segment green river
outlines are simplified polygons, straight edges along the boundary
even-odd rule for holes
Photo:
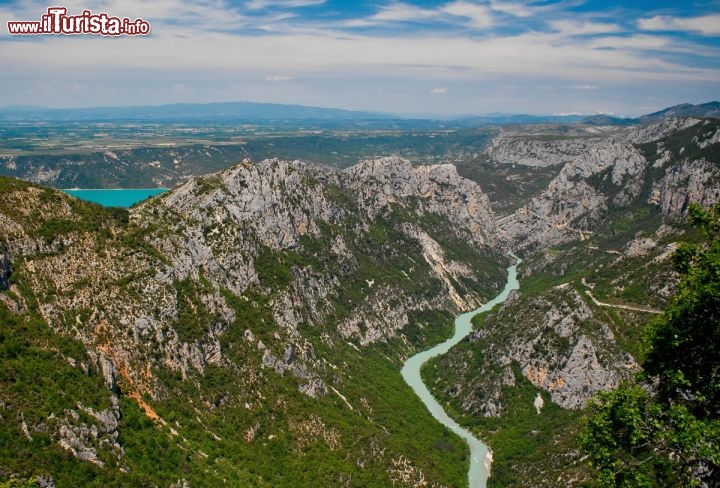
[[[455,330],[453,336],[435,347],[419,353],[407,359],[401,371],[403,378],[421,399],[435,419],[466,440],[470,448],[471,456],[468,478],[468,487],[473,488],[485,488],[489,473],[492,456],[485,444],[447,415],[440,404],[432,395],[422,380],[420,372],[421,368],[429,359],[446,353],[472,331],[471,319],[477,314],[491,310],[496,305],[505,301],[511,291],[519,288],[519,283],[517,277],[517,267],[522,260],[513,255],[516,260],[515,264],[507,268],[508,276],[506,284],[501,293],[494,298],[477,309],[457,316],[455,320]]]

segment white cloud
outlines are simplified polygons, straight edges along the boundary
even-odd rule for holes
[[[668,50],[673,47],[674,42],[665,37],[642,35],[634,35],[629,37],[609,36],[601,37],[593,39],[589,44],[590,47],[597,49],[607,48],[620,49],[628,49],[655,50],[659,49]]]
[[[552,29],[566,35],[588,35],[614,33],[618,32],[621,30],[619,26],[615,24],[588,22],[583,22],[564,20],[550,21],[550,25]]]
[[[685,31],[696,32],[708,36],[716,36],[720,35],[720,14],[714,14],[703,16],[682,18],[684,17],[657,16],[641,19],[637,22],[640,29],[654,31]]]
[[[153,26],[151,37],[107,39],[92,36],[16,38],[4,46],[0,44],[0,61],[5,75],[0,83],[0,100],[32,99],[38,80],[64,80],[56,86],[68,86],[78,81],[90,83],[89,93],[104,88],[124,94],[106,97],[121,103],[146,96],[144,90],[156,90],[162,96],[185,100],[211,99],[226,80],[238,80],[238,89],[216,98],[228,99],[240,92],[245,99],[269,99],[323,105],[334,96],[338,107],[362,99],[367,79],[399,80],[394,93],[408,88],[408,107],[418,94],[439,106],[450,106],[454,99],[479,101],[475,89],[481,84],[497,82],[497,86],[546,83],[576,90],[595,90],[594,86],[641,85],[662,81],[663,86],[716,86],[720,79],[719,49],[687,39],[681,41],[665,35],[631,35],[612,23],[555,20],[552,32],[532,32],[516,35],[487,31],[481,36],[468,35],[468,29],[438,29],[436,25],[479,26],[507,18],[485,6],[465,1],[448,1],[436,8],[422,8],[395,2],[378,11],[376,16],[356,19],[357,25],[381,25],[385,22],[412,20],[431,23],[428,27],[414,25],[412,30],[389,27],[369,34],[345,28],[349,24],[313,22],[298,16],[274,32],[255,36],[259,23],[252,21],[253,33],[240,30],[251,21],[237,12],[225,10],[223,0],[209,0],[188,6],[176,0],[163,3],[138,0],[111,0],[104,6],[87,0],[87,8],[116,15],[140,16],[150,19]],[[33,20],[48,7],[33,0],[12,10],[0,5],[0,19],[10,10],[15,18]],[[382,104],[391,99],[374,94],[369,104]],[[80,0],[69,0],[70,12],[81,11]],[[677,55],[681,49],[694,55],[692,63]],[[577,92],[597,96],[611,93],[611,89],[594,92]],[[188,89],[181,93],[174,83],[187,83]],[[487,97],[497,104],[499,88]],[[317,86],[316,99],[306,97]],[[275,14],[255,12],[264,18]],[[256,92],[242,89],[256,85]]]
[[[70,15],[78,15],[87,9],[97,14],[106,13],[111,16],[126,17],[131,19],[140,18],[151,22],[152,35],[157,35],[156,28],[159,25],[183,25],[189,31],[204,31],[216,29],[243,27],[249,20],[232,8],[226,0],[203,0],[195,2],[187,2],[183,0],[166,0],[149,2],[145,0],[67,0],[60,3],[67,8]],[[46,13],[49,4],[42,0],[30,0],[0,9],[0,18],[5,18],[21,20],[38,20],[42,14]]]
[[[485,6],[463,1],[456,1],[443,6],[440,10],[445,13],[455,16],[463,17],[469,19],[471,24],[472,25],[477,28],[486,28],[492,25],[492,20],[489,9]]]
[[[250,10],[259,10],[271,7],[288,8],[295,8],[318,5],[324,4],[327,0],[249,0],[245,5],[246,8]]]
[[[401,21],[399,22],[410,21],[425,20],[437,17],[437,11],[430,9],[425,9],[403,3],[394,3],[384,7],[377,13],[370,18],[379,21]]]
[[[353,19],[345,21],[339,23],[339,27],[364,27],[373,26],[377,24],[377,23],[371,20],[365,19]]]
[[[531,17],[537,9],[533,9],[520,3],[497,0],[490,0],[490,9],[519,17]]]
[[[253,15],[244,15],[239,7],[230,0],[201,0],[190,2],[183,0],[161,0],[149,2],[145,0],[66,0],[60,3],[67,7],[70,15],[79,14],[86,8],[95,13],[103,12],[113,16],[143,19],[151,23],[152,36],[173,34],[180,27],[185,30],[185,36],[201,36],[210,31],[236,31],[247,27],[262,28],[294,17],[293,12],[272,10],[267,12],[260,11],[269,7],[290,8],[324,4],[327,0],[250,0],[245,4],[246,10],[253,10]],[[7,20],[39,20],[42,14],[46,12],[49,4],[43,0],[28,0],[10,5],[0,5],[0,19]],[[0,29],[0,34],[7,29]]]
[[[465,1],[455,1],[434,9],[423,8],[405,3],[397,2],[384,6],[375,14],[365,19],[358,19],[347,21],[343,25],[350,27],[360,27],[377,24],[383,22],[405,22],[434,21],[458,23],[458,18],[463,19],[462,23],[477,28],[486,28],[492,25],[492,20],[489,9],[485,6]]]
[[[339,76],[399,76],[415,80],[421,77],[443,79],[478,79],[490,76],[513,76],[568,79],[696,79],[716,82],[720,80],[720,70],[686,66],[665,61],[660,56],[621,46],[621,42],[638,42],[617,37],[618,49],[603,49],[599,42],[608,45],[613,38],[576,39],[572,42],[555,34],[532,33],[514,36],[490,36],[479,39],[467,37],[452,37],[440,34],[418,36],[378,36],[325,33],[272,34],[259,36],[214,32],[204,33],[200,40],[181,29],[166,28],[163,33],[145,38],[124,38],[113,41],[92,36],[61,37],[47,36],[42,39],[13,39],[12,49],[0,49],[0,63],[12,73],[57,71],[70,73],[81,70],[126,73],[141,69],[154,76],[204,72],[226,77],[248,72],[272,73],[282,66],[282,76],[297,77],[306,73]],[[72,57],[66,56],[69,49],[74,53]]]
[[[156,22],[187,26],[192,29],[201,30],[228,27],[236,27],[245,25],[249,19],[230,7],[225,0],[212,1],[206,0],[195,2],[187,2],[183,0],[169,0],[150,2],[142,0],[113,0],[103,1],[95,0],[99,5],[92,9],[118,16],[139,17],[156,21]],[[83,8],[90,8],[79,0],[78,12],[82,12]],[[91,1],[86,4],[95,3]]]
[[[294,77],[286,76],[269,76],[264,78],[265,81],[278,82],[289,81],[294,79]]]

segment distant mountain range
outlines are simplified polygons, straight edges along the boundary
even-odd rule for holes
[[[686,103],[670,107],[654,113],[642,116],[638,120],[643,123],[653,122],[664,118],[671,117],[702,116],[700,117],[720,117],[720,102],[716,101],[712,101],[701,105],[694,105]]]
[[[497,114],[476,115],[442,119],[429,116],[416,118],[385,113],[267,103],[245,102],[232,102],[200,104],[186,103],[152,106],[77,108],[47,108],[28,106],[11,106],[0,108],[0,121],[93,122],[121,121],[179,123],[246,123],[259,124],[296,123],[300,121],[327,123],[381,125],[424,126],[430,125],[472,127],[490,125],[530,124],[545,123],[608,125],[620,126],[650,123],[666,117],[692,116],[705,117],[720,117],[720,102],[714,101],[700,105],[682,104],[636,118],[619,118],[604,114],[588,115],[577,114],[567,115]]]
[[[651,123],[669,117],[686,117],[690,116],[701,117],[720,117],[720,102],[715,101],[697,105],[686,103],[666,108],[657,112],[641,116],[637,118],[618,118],[602,114],[595,115],[581,120],[581,123],[596,125],[622,125],[645,124]]]
[[[28,106],[13,106],[0,108],[0,120],[28,120],[65,121],[147,121],[170,122],[240,122],[318,120],[361,120],[392,119],[397,117],[393,115],[338,109],[279,104],[247,102],[226,102],[201,104],[185,103],[151,106],[73,108],[47,108]]]

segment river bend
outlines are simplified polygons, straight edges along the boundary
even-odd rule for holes
[[[471,457],[468,475],[468,487],[473,488],[485,488],[491,459],[487,446],[470,432],[462,427],[447,414],[422,381],[420,372],[422,367],[429,359],[446,353],[472,331],[471,319],[477,314],[491,310],[494,306],[505,301],[511,291],[519,288],[519,283],[517,279],[517,267],[522,260],[513,255],[517,259],[515,264],[507,268],[508,277],[504,288],[501,293],[491,300],[475,310],[458,315],[455,320],[455,328],[453,336],[442,343],[422,352],[418,353],[407,359],[401,371],[403,377],[407,384],[411,387],[424,403],[434,418],[464,439],[470,447]]]

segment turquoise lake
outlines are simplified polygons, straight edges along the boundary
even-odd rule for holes
[[[150,197],[167,191],[168,189],[158,188],[152,189],[64,189],[63,191],[71,195],[80,199],[96,203],[108,207],[129,207]]]

